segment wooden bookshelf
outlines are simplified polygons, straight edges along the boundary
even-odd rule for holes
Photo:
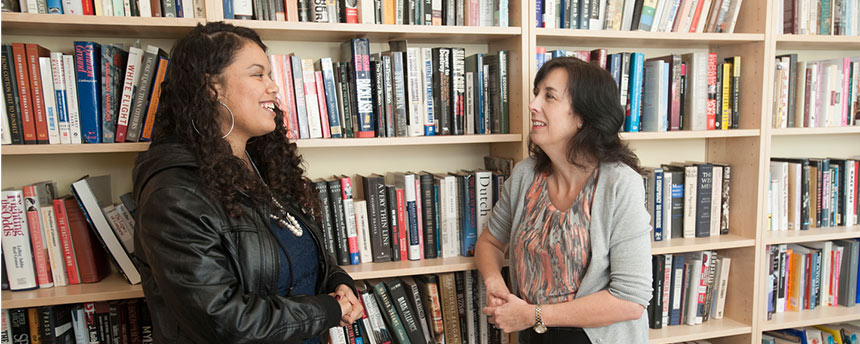
[[[731,34],[723,33],[691,33],[667,32],[619,31],[564,29],[556,29],[536,28],[534,30],[539,45],[569,45],[574,44],[582,46],[619,47],[675,48],[680,47],[689,47],[700,48],[718,45],[743,44],[764,41],[764,34],[735,33]]]
[[[860,320],[860,305],[856,305],[852,307],[835,306],[819,307],[815,309],[792,312],[790,311],[778,313],[774,313],[772,320],[766,321],[761,326],[763,331],[810,326],[834,323],[858,320]]]
[[[698,238],[674,238],[667,240],[652,242],[651,247],[652,255],[702,251],[709,250],[719,250],[755,246],[755,239],[746,238],[741,236],[731,234]]]
[[[860,36],[844,36],[822,35],[800,35],[782,34],[776,36],[776,48],[782,50],[853,50],[855,51],[860,50]]]
[[[812,135],[829,135],[852,134],[860,134],[860,126],[849,126],[847,127],[837,127],[815,128],[788,128],[772,129],[769,131],[771,136],[789,136]]]
[[[295,140],[298,148],[322,148],[355,147],[398,146],[431,145],[474,144],[520,142],[523,136],[519,134],[493,134],[489,135],[426,136],[414,137],[368,138],[307,139]],[[61,154],[110,153],[142,152],[148,150],[149,142],[137,142],[135,143],[123,143],[60,145],[2,145],[2,155],[38,155]]]
[[[199,23],[205,23],[205,19],[199,18],[125,17],[42,14],[3,12],[0,16],[0,25],[4,35],[68,36],[77,37],[89,36],[106,37],[168,38],[179,38],[186,34]]]
[[[481,27],[447,26],[394,25],[378,24],[362,24],[290,22],[285,22],[250,20],[226,20],[225,22],[254,29],[264,39],[287,41],[316,41],[339,42],[354,38],[367,38],[372,42],[386,42],[393,40],[405,39],[411,42],[453,43],[457,44],[472,43],[486,43],[493,40],[504,40],[522,35],[522,27]]]
[[[456,256],[458,257],[425,259],[416,261],[406,261],[371,263],[364,263],[356,265],[340,266],[356,280],[361,280],[402,276],[444,273],[470,270],[477,269],[474,261],[474,257],[468,257]]]
[[[856,238],[860,238],[860,226],[856,225],[854,226],[849,226],[814,228],[807,230],[771,231],[766,231],[763,235],[763,240],[765,244],[770,245],[809,242],[834,240]]]
[[[724,138],[737,137],[756,137],[760,135],[760,130],[756,129],[734,129],[730,130],[716,130],[694,131],[688,131],[684,130],[680,131],[654,132],[624,132],[620,133],[621,138],[626,141],[643,140],[669,140],[692,139]]]
[[[752,326],[727,318],[717,320],[711,319],[699,325],[684,325],[666,326],[660,329],[649,329],[649,343],[654,344],[673,343],[685,341],[700,340],[712,338],[733,336],[737,335],[750,334],[752,330]]]
[[[2,309],[44,306],[48,305],[77,303],[139,298],[145,297],[141,285],[131,285],[121,274],[113,273],[100,282],[89,284],[81,284],[24,291],[2,291]]]

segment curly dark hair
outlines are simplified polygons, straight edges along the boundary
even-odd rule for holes
[[[282,112],[276,109],[276,129],[268,134],[249,140],[246,148],[266,182],[262,182],[254,173],[250,173],[243,161],[234,155],[228,142],[222,138],[222,130],[218,120],[218,93],[213,84],[234,60],[238,51],[247,44],[255,44],[266,52],[267,48],[253,30],[219,22],[209,22],[205,26],[199,24],[184,37],[177,42],[172,49],[169,70],[164,82],[155,127],[155,141],[171,137],[185,143],[194,156],[199,167],[200,176],[212,197],[219,200],[231,216],[237,217],[243,214],[240,202],[243,193],[248,194],[256,205],[273,205],[272,196],[276,195],[282,201],[294,202],[319,221],[320,205],[311,181],[304,174],[302,157],[298,154],[296,145],[288,140]]]
[[[573,57],[559,57],[546,62],[537,73],[534,82],[534,89],[537,90],[539,85],[550,72],[556,69],[564,69],[567,73],[567,91],[570,97],[573,111],[580,116],[583,122],[581,129],[568,142],[567,161],[578,167],[583,167],[580,161],[609,162],[622,162],[638,172],[642,173],[638,158],[620,138],[619,132],[624,122],[625,112],[619,101],[618,88],[611,74],[598,66]],[[529,154],[536,158],[536,171],[540,173],[552,173],[552,163],[547,154],[529,139]]]

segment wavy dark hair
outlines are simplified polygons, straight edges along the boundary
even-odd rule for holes
[[[201,178],[211,196],[221,201],[230,216],[237,217],[243,214],[240,202],[246,193],[256,205],[272,205],[272,196],[276,195],[282,201],[294,202],[319,221],[320,205],[312,184],[304,174],[302,157],[298,154],[296,145],[288,140],[282,112],[276,109],[276,128],[273,132],[249,140],[246,148],[250,156],[255,162],[268,186],[261,181],[254,173],[250,173],[243,161],[234,155],[228,142],[224,139],[219,120],[219,95],[213,83],[219,81],[222,73],[235,59],[237,52],[247,44],[255,44],[266,52],[267,48],[253,30],[219,22],[209,22],[205,26],[199,24],[184,37],[177,42],[172,49],[169,70],[162,87],[154,140],[174,138],[184,143],[195,157]]]
[[[638,172],[642,172],[638,158],[620,138],[619,133],[625,118],[625,111],[619,101],[618,88],[612,76],[605,70],[598,66],[573,57],[552,58],[544,64],[537,73],[534,82],[535,91],[548,74],[555,69],[564,69],[567,74],[567,92],[570,98],[573,112],[580,116],[583,122],[581,129],[568,141],[567,161],[578,167],[583,167],[581,161],[606,162],[622,162]],[[536,160],[535,170],[540,173],[552,173],[552,163],[547,154],[529,139],[529,152]]]

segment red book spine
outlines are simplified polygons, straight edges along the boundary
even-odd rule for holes
[[[359,248],[357,241],[357,232],[355,224],[354,207],[353,203],[354,199],[352,192],[351,181],[351,177],[344,177],[340,178],[342,199],[344,206],[345,221],[347,221],[346,227],[347,225],[348,248],[351,261],[353,265],[358,264]],[[353,221],[350,225],[349,221]]]
[[[48,50],[35,44],[25,44],[32,98],[33,112],[35,123],[37,143],[49,144],[48,129],[44,100],[44,96],[42,86],[39,57],[48,57],[50,53]]]
[[[40,288],[44,288],[53,287],[53,280],[51,266],[43,232],[40,223],[40,212],[36,205],[38,201],[36,198],[35,185],[23,186],[22,191],[29,230],[31,244],[36,271],[37,282]]]
[[[67,214],[64,203],[61,199],[53,199],[53,205],[63,252],[64,260],[69,284],[81,284],[79,271],[77,265],[76,257],[68,222]]]
[[[400,254],[401,261],[408,261],[408,246],[406,228],[408,225],[406,218],[406,213],[404,195],[404,191],[401,189],[396,189],[396,199],[398,231]]]
[[[81,0],[82,2],[83,15],[95,15],[94,6],[93,0]]]
[[[20,104],[24,137],[25,144],[33,144],[37,143],[35,124],[32,107],[30,83],[25,47],[23,43],[12,43],[13,51],[14,61]]]
[[[708,99],[706,105],[707,130],[712,130],[716,129],[715,124],[717,103],[716,99],[717,91],[716,87],[717,73],[717,54],[712,52],[708,54],[707,86]]]
[[[98,282],[107,275],[109,271],[107,263],[108,258],[102,246],[96,242],[85,216],[77,202],[73,197],[70,196],[63,199],[65,207],[68,223],[73,244],[81,280],[82,283],[91,283]]]
[[[700,18],[703,7],[703,6],[705,2],[704,0],[699,0],[692,20],[691,23],[689,32],[692,33],[696,32],[698,22]]]
[[[286,107],[284,117],[285,126],[287,129],[287,135],[290,140],[295,140],[300,138],[299,130],[298,111],[296,107],[296,99],[294,83],[293,72],[288,57],[280,55],[279,63],[281,63],[285,80],[284,99],[286,103]]]
[[[328,114],[326,102],[324,85],[321,71],[315,71],[314,74],[317,96],[319,106],[323,138],[330,138],[331,136],[330,124],[328,118]]]

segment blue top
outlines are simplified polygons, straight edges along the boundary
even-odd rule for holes
[[[304,234],[300,237],[295,236],[289,229],[279,227],[276,221],[270,220],[269,225],[275,234],[276,238],[282,243],[287,252],[289,252],[289,258],[280,247],[276,247],[280,263],[277,295],[283,296],[306,295],[315,295],[315,289],[320,273],[320,265],[318,259],[318,249],[307,227],[299,221]],[[317,344],[321,343],[318,335],[303,341],[302,344]],[[294,276],[295,281],[291,281]]]

